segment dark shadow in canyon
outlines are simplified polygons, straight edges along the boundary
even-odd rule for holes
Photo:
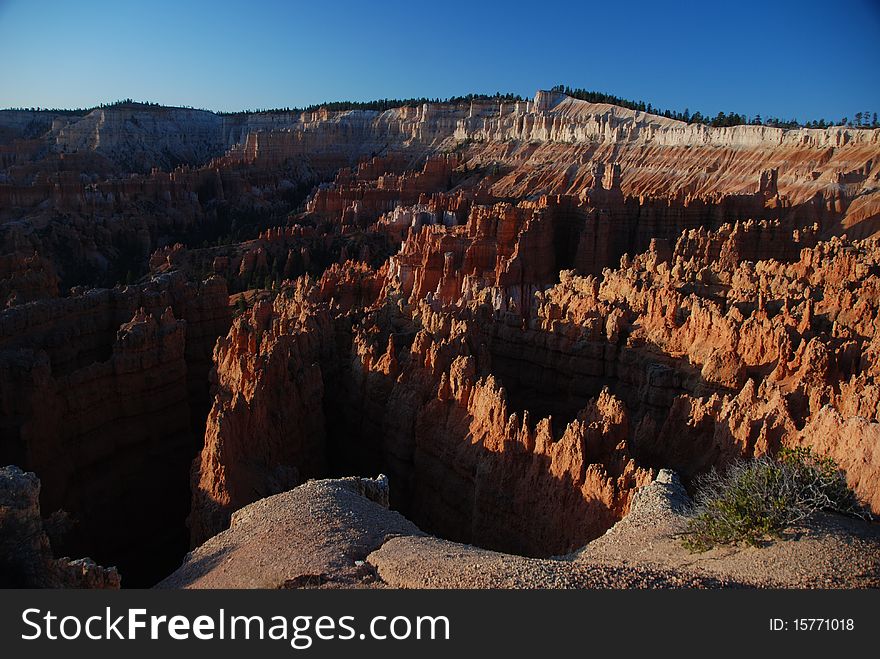
[[[225,289],[189,284],[180,276],[168,276],[149,286],[93,291],[80,297],[41,302],[7,310],[0,318],[0,462],[35,472],[41,481],[40,504],[46,516],[60,509],[70,514],[71,528],[52,539],[55,555],[88,556],[104,565],[118,567],[127,587],[151,585],[175,568],[188,548],[189,534],[184,521],[189,511],[191,462],[202,445],[209,401],[209,373],[214,340],[229,327]],[[24,334],[16,331],[24,317],[35,321]],[[166,317],[166,307],[171,307],[174,318]],[[210,311],[218,301],[220,312]]]
[[[430,405],[438,406],[435,383],[427,388],[397,386],[396,377],[370,371],[365,380],[354,377],[347,361],[341,369],[324,369],[325,384],[326,458],[329,476],[388,474],[393,507],[429,534],[490,549],[535,557],[547,557],[569,552],[602,534],[620,518],[620,513],[598,499],[585,499],[569,474],[553,475],[549,458],[515,447],[500,453],[490,450],[470,436],[471,415],[455,405],[436,415],[422,413]],[[513,350],[496,337],[478,335],[469,341],[471,354],[478,354],[481,341],[491,362],[480,365],[477,376],[493,375],[505,391],[507,414],[528,411],[532,427],[544,416],[551,415],[554,438],[559,441],[570,421],[606,388],[625,403],[629,419],[628,440],[642,417],[651,416],[659,428],[677,395],[707,393],[721,390],[705,381],[696,370],[664,355],[605,342],[578,343],[575,354],[561,355],[535,341],[535,332],[522,331],[517,335],[526,343]],[[584,447],[588,458],[611,470],[611,477],[620,475],[612,453],[589,454],[597,449]],[[642,466],[665,467],[664,456],[640,454],[632,444],[629,450]],[[400,352],[406,351],[405,340],[397,339]]]
[[[38,363],[4,364],[4,381],[14,388],[22,383],[30,397],[0,419],[0,462],[35,471],[43,481],[42,510],[67,509],[77,523],[55,548],[56,555],[89,556],[102,564],[119,566],[125,587],[150,586],[175,569],[190,546],[185,521],[190,509],[190,464],[203,443],[209,399],[210,348],[219,332],[203,336],[208,351],[186,357],[183,372],[169,385],[175,392],[165,401],[151,401],[153,382],[92,392],[112,409],[103,432],[89,426],[92,401],[46,393],[40,383],[27,380]],[[440,446],[439,428],[421,427],[414,411],[428,403],[436,391],[414,384],[409,392],[396,388],[396,378],[371,372],[366,386],[351,377],[350,336],[344,336],[339,364],[323,364],[327,473],[312,476],[390,475],[392,506],[430,533],[483,547],[533,556],[549,556],[573,549],[600,534],[617,520],[618,515],[598,500],[583,501],[569,477],[553,477],[546,458],[518,452],[503,458],[469,439],[465,431],[471,419],[460,417],[452,428],[449,446]],[[557,440],[584,405],[606,387],[626,404],[632,429],[647,415],[660,427],[676,396],[717,391],[682,361],[607,342],[588,342],[566,355],[534,342],[534,332],[502,337],[490,331],[471,338],[471,354],[478,355],[484,345],[489,360],[479,366],[478,375],[494,375],[505,389],[509,413],[529,410],[532,424],[550,415]],[[623,211],[636,217],[600,245],[598,214],[592,216],[592,271],[614,265],[621,255],[645,250],[653,237],[674,238],[687,228],[718,225],[725,218],[719,208],[691,208],[673,222],[643,211],[634,200]],[[49,371],[62,387],[80,384],[62,379],[109,361],[118,328],[131,319],[131,308],[124,313],[94,327],[87,342],[75,333],[60,338],[61,345],[35,347],[54,351]],[[217,223],[162,237],[162,242],[180,238],[189,244],[236,241],[259,233],[260,227],[281,225],[286,211],[237,215],[228,208]],[[586,215],[558,208],[551,239],[555,271],[574,267]],[[55,404],[77,415],[85,431],[73,434],[65,446],[54,427],[43,424]],[[317,273],[340,256],[343,245],[338,240],[318,254],[310,272]],[[669,466],[662,455],[641,453],[636,445],[632,452],[648,466]],[[125,409],[127,393],[145,396],[140,409]],[[33,422],[34,434],[25,438],[20,427]],[[208,204],[213,191],[199,189],[198,197]],[[398,352],[406,350],[411,336],[399,338]],[[773,251],[773,245],[756,243],[755,249]],[[129,242],[122,261],[132,261]],[[519,482],[516,475],[526,473],[532,480]],[[745,216],[732,205],[731,217]],[[798,214],[797,209],[785,209],[789,218]],[[236,217],[243,217],[242,226],[233,227]],[[22,392],[5,391],[15,400]],[[288,209],[300,202],[290,197]],[[760,251],[743,258],[760,258]]]

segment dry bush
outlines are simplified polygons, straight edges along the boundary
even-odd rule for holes
[[[682,542],[690,551],[705,551],[717,545],[741,542],[756,546],[767,536],[777,536],[785,529],[803,521],[817,511],[829,511],[862,517],[868,517],[833,459],[816,455],[808,448],[782,449],[776,458],[766,457],[735,462],[722,473],[714,469],[698,481],[694,507],[688,521],[688,528]]]

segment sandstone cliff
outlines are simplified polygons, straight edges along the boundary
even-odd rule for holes
[[[13,465],[0,469],[0,585],[5,587],[82,588],[120,588],[120,577],[115,568],[104,568],[87,559],[54,558],[41,514],[39,501],[40,481],[33,473],[25,473]]]
[[[175,108],[116,106],[75,117],[0,113],[0,344],[0,458],[40,474],[44,510],[65,509],[81,522],[62,548],[121,566],[129,584],[150,584],[184,553],[188,514],[190,543],[198,544],[226,528],[237,509],[317,477],[385,472],[394,484],[390,504],[429,533],[500,550],[545,557],[578,548],[619,522],[631,508],[635,491],[663,467],[678,469],[686,483],[710,467],[803,444],[836,458],[859,496],[877,513],[880,476],[875,445],[880,421],[877,320],[880,301],[878,226],[879,131],[842,128],[786,131],[752,126],[716,129],[541,92],[526,103],[423,104],[389,110],[225,115]],[[112,526],[134,510],[140,524]]]
[[[213,279],[196,288],[178,277],[168,275],[146,286],[86,292],[77,296],[13,307],[0,314],[0,423],[3,429],[2,460],[27,466],[41,474],[43,507],[66,510],[77,523],[65,538],[64,551],[90,554],[100,560],[111,557],[137,584],[159,577],[169,548],[181,544],[187,487],[186,466],[195,452],[196,434],[201,435],[207,402],[207,375],[214,338],[229,327],[224,283]],[[154,564],[138,560],[145,550],[155,554]],[[121,524],[123,519],[137,519],[137,523]],[[169,524],[169,515],[179,520]]]
[[[391,269],[384,294],[361,316],[352,306],[308,308],[279,296],[272,308],[261,302],[229,337],[216,363],[225,391],[216,398],[205,449],[218,464],[203,459],[193,483],[220,485],[211,498],[233,508],[246,502],[215,474],[278,459],[279,452],[290,451],[281,461],[292,474],[322,447],[343,471],[359,464],[383,469],[400,483],[399,507],[425,528],[447,537],[533,555],[564,552],[594,537],[625,515],[633,489],[650,477],[649,466],[672,465],[689,477],[738,457],[757,456],[785,445],[806,444],[837,459],[858,495],[876,510],[878,475],[870,440],[879,422],[873,371],[874,333],[877,244],[834,241],[803,249],[795,262],[719,258],[692,248],[696,236],[685,233],[673,249],[657,245],[597,279],[563,272],[560,284],[536,292],[529,308],[511,304],[491,281],[445,298],[430,291],[410,296]],[[235,401],[234,416],[257,420],[280,404],[254,398],[272,377],[272,368],[243,367],[245,354],[261,354],[265,335],[274,350],[286,334],[295,343],[317,346],[335,331],[334,349],[313,349],[307,356],[317,370],[311,380],[291,380],[293,390],[276,389],[287,402],[312,398],[314,408],[323,403],[324,419],[289,405],[291,416],[260,436],[280,436],[266,449],[252,443],[246,430],[219,440],[217,427],[230,432],[236,422],[216,415]],[[760,226],[721,227],[722,252],[749,247],[739,236]],[[309,450],[293,439],[306,427],[319,444]],[[220,451],[248,441],[248,454],[228,459]],[[263,492],[278,486],[270,468],[261,467]],[[300,281],[291,297],[308,298],[308,281]],[[309,372],[285,355],[285,363],[303,378]],[[246,377],[252,368],[261,382],[256,390]],[[317,286],[331,296],[334,282]],[[195,518],[205,506],[195,499]]]
[[[12,112],[0,113],[0,124],[13,134],[38,133],[41,126],[55,153],[103,153],[131,170],[148,172],[153,166],[167,168],[180,164],[200,165],[229,149],[227,161],[277,165],[289,159],[307,159],[318,169],[336,169],[377,153],[406,151],[414,157],[457,145],[469,145],[462,154],[472,166],[501,163],[515,169],[495,183],[496,191],[508,196],[578,192],[589,182],[594,165],[617,163],[627,172],[621,183],[626,194],[687,196],[747,192],[761,170],[780,169],[775,186],[777,193],[797,205],[820,195],[844,215],[843,227],[867,236],[875,231],[878,205],[873,183],[877,183],[880,130],[840,128],[786,130],[759,126],[711,128],[603,104],[594,104],[547,92],[538,92],[533,101],[514,103],[428,104],[379,112],[361,111],[260,114],[220,116],[204,111],[132,105],[98,109],[82,117],[28,119]]]

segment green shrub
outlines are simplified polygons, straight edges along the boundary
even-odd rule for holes
[[[820,457],[807,448],[782,449],[775,458],[766,457],[735,462],[722,474],[714,469],[698,481],[694,508],[688,520],[688,527],[682,543],[692,551],[705,551],[717,545],[741,542],[756,546],[767,536],[778,536],[784,529],[804,520],[817,511],[831,511],[863,517],[867,516],[834,460],[827,457]]]

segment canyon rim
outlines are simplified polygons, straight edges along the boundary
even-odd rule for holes
[[[540,656],[550,651],[702,654],[813,656],[871,644],[880,589],[880,6],[876,0],[743,0],[738,3],[465,2],[233,0],[65,1],[0,0],[0,646],[9,657],[65,653],[87,642],[91,657],[221,654],[340,656]]]
[[[834,460],[866,510],[880,514],[880,129],[840,125],[823,127],[714,126],[574,97],[561,88],[525,98],[489,96],[347,108],[224,114],[126,101],[80,113],[28,110],[0,110],[0,464],[0,544],[5,585],[111,587],[572,587],[877,586],[880,535],[874,522],[825,515],[767,547],[718,550],[708,558],[691,558],[677,543],[695,481],[711,469],[801,446]],[[775,551],[787,569],[758,570]]]

